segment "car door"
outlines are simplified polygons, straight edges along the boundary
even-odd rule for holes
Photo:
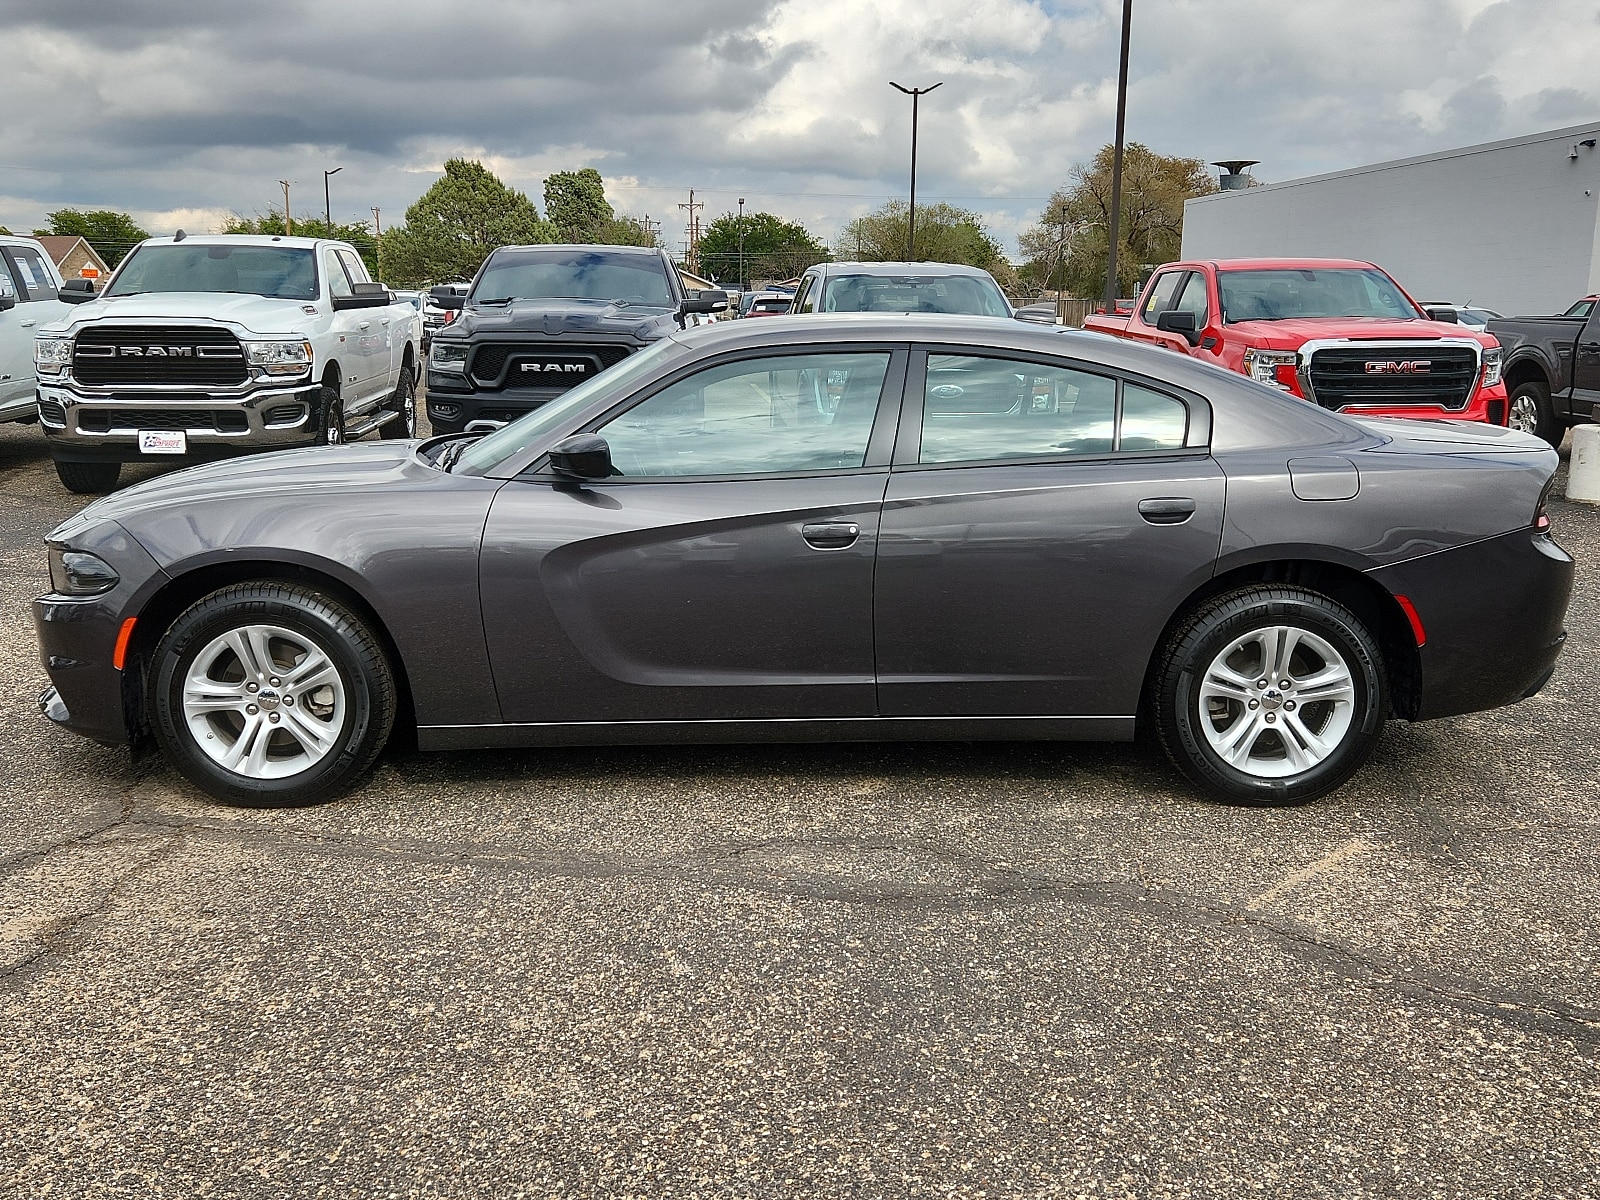
[[[33,342],[38,328],[50,323],[66,313],[68,306],[58,300],[58,278],[39,251],[31,245],[0,244],[0,293],[10,298],[11,306],[0,311],[0,406],[15,405],[29,400],[36,391]]]
[[[1596,305],[1590,312],[1586,323],[1578,337],[1574,355],[1572,409],[1576,413],[1590,413],[1600,418],[1600,305]]]
[[[375,308],[332,309],[331,329],[336,341],[341,371],[341,394],[345,404],[347,417],[374,394],[373,376],[378,370],[375,364],[380,337],[373,329]],[[325,247],[321,257],[330,300],[352,296],[352,282],[335,248]]]
[[[1151,653],[1178,601],[1211,574],[1220,546],[1225,478],[1208,453],[1210,414],[1204,399],[1090,364],[1072,367],[988,350],[937,347],[913,353],[891,477],[881,522],[875,592],[875,631],[880,713],[884,716],[1047,716],[1133,718]]]
[[[364,324],[357,322],[371,366],[367,398],[384,398],[393,391],[400,367],[403,338],[396,338],[395,306],[391,304],[385,307],[364,310]],[[372,282],[363,262],[355,252],[340,248],[336,252],[352,284]]]
[[[837,718],[868,718],[875,712],[872,593],[877,533],[906,353],[902,347],[774,348],[692,368],[588,425],[608,441],[617,475],[580,486],[545,475],[518,477],[499,491],[488,517],[480,573],[485,623],[503,717],[509,723]]]

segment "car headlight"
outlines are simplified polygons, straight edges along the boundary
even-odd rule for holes
[[[243,343],[246,361],[249,366],[259,368],[269,375],[299,375],[308,372],[312,364],[313,353],[311,343],[301,340],[252,341]]]
[[[1246,350],[1244,357],[1244,371],[1253,380],[1284,390],[1290,390],[1289,384],[1283,380],[1280,368],[1287,368],[1292,372],[1298,360],[1298,352],[1265,350],[1252,348]]]
[[[1491,387],[1500,383],[1502,378],[1502,364],[1503,352],[1500,347],[1484,349],[1482,353],[1483,370],[1482,379],[1482,387]]]
[[[72,346],[70,338],[60,337],[37,337],[34,343],[34,357],[37,373],[52,375],[61,373],[71,362]]]
[[[121,581],[119,575],[108,563],[91,553],[49,546],[49,568],[52,590],[59,595],[76,596],[94,596],[110,591]]]
[[[465,344],[441,341],[436,339],[432,344],[430,354],[430,365],[437,369],[445,371],[464,371],[468,348]]]

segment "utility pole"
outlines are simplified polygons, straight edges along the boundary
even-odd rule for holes
[[[704,202],[695,202],[695,189],[690,189],[688,203],[679,203],[678,208],[687,210],[688,216],[686,235],[686,263],[691,273],[700,275],[698,250],[699,232],[698,211],[704,208]]]
[[[744,236],[743,213],[745,197],[738,197],[738,267],[739,289],[742,293],[745,289]]]
[[[647,212],[642,218],[642,222],[646,235],[652,239],[651,245],[655,245],[662,223],[651,219]]]
[[[382,266],[382,237],[380,209],[375,206],[371,208],[374,219],[375,237],[377,248],[378,273],[381,279],[383,273]]]
[[[1107,314],[1114,314],[1117,289],[1117,257],[1120,238],[1120,214],[1127,88],[1132,12],[1132,0],[1123,0],[1123,7],[1111,204],[1107,231],[1109,248],[1105,300]]]
[[[333,229],[331,218],[331,208],[329,182],[331,175],[343,170],[342,166],[331,170],[324,170],[325,198],[325,220],[327,232],[326,236],[331,238]]]
[[[290,191],[291,181],[283,180],[278,181],[283,186],[286,226],[286,236],[293,236],[292,221],[292,217],[290,211]]]
[[[920,95],[928,93],[942,85],[942,81],[925,88],[907,88],[890,80],[892,87],[912,97],[913,107],[911,155],[910,193],[908,218],[907,261],[916,261],[914,247],[915,198],[918,127],[918,106]]]

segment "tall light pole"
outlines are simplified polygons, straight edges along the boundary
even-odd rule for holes
[[[746,198],[738,197],[738,264],[739,286],[740,291],[745,290],[744,243],[743,210]]]
[[[331,170],[324,170],[325,198],[325,208],[326,236],[331,237],[333,228],[331,220],[331,210],[329,180],[333,174],[343,170],[342,166]]]
[[[1111,204],[1107,231],[1109,252],[1105,300],[1107,314],[1114,314],[1117,289],[1117,254],[1120,237],[1120,214],[1126,104],[1132,12],[1132,0],[1123,0],[1123,8]]]
[[[911,149],[910,193],[908,213],[907,261],[915,261],[914,248],[915,195],[918,127],[918,106],[920,95],[928,93],[942,85],[942,81],[924,88],[908,88],[890,80],[891,86],[903,93],[911,96],[913,100],[913,111]]]

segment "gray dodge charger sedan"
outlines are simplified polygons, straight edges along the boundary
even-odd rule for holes
[[[1421,720],[1511,704],[1541,687],[1560,652],[1574,563],[1552,540],[1543,507],[1558,457],[1540,440],[1496,426],[1357,420],[1160,349],[996,319],[862,315],[731,323],[670,336],[490,436],[315,448],[184,470],[101,499],[49,535],[52,589],[33,609],[51,686],[40,702],[53,721],[105,743],[153,740],[197,787],[234,803],[285,804],[327,799],[354,785],[403,719],[424,749],[698,741],[961,739],[1127,739],[1152,726],[1180,771],[1210,795],[1250,803],[1303,802],[1334,789],[1360,767],[1389,717]]]

